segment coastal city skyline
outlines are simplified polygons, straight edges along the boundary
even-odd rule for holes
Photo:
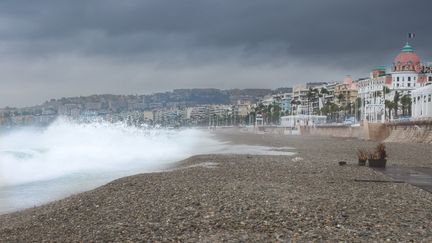
[[[388,67],[381,65],[372,68],[366,76],[355,79],[349,74],[339,81],[327,82],[310,82],[283,88],[273,89],[231,89],[227,90],[213,89],[177,89],[167,92],[161,92],[148,95],[114,95],[110,94],[73,97],[63,97],[59,99],[51,99],[39,105],[19,109],[8,107],[0,109],[0,125],[29,125],[33,124],[46,125],[63,116],[79,120],[99,117],[111,122],[122,121],[139,126],[146,125],[170,127],[189,126],[276,125],[294,127],[305,122],[310,124],[335,123],[361,123],[365,122],[382,123],[399,119],[416,119],[432,117],[431,91],[432,77],[432,62],[423,62],[408,40]],[[288,118],[287,116],[308,115],[307,121],[302,118]],[[407,39],[413,39],[416,33],[407,33]],[[310,115],[319,117],[311,118]]]
[[[430,45],[431,37],[426,25],[417,23],[428,23],[428,1],[416,1],[408,5],[401,1],[363,1],[359,3],[350,3],[334,0],[321,3],[304,1],[298,2],[273,1],[229,4],[206,1],[166,4],[159,1],[129,1],[127,5],[116,2],[83,1],[79,4],[46,0],[36,3],[19,4],[15,1],[3,1],[0,6],[1,31],[0,68],[1,77],[0,107],[10,106],[17,107],[36,105],[53,98],[84,96],[95,94],[146,94],[184,88],[216,88],[220,89],[245,88],[270,88],[285,87],[308,82],[336,81],[347,75],[360,79],[370,69],[378,65],[384,65],[392,60],[408,32],[417,33],[412,43],[425,62],[432,56]],[[412,12],[416,13],[416,18],[400,18]]]

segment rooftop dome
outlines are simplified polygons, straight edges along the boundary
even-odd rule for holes
[[[411,45],[407,42],[403,48],[402,47],[402,52],[414,52],[414,51]]]
[[[406,43],[399,54],[396,57],[394,61],[394,65],[393,70],[396,71],[413,71],[417,69],[420,64],[420,59],[413,49],[409,43]]]

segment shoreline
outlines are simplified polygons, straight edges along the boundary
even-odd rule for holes
[[[286,240],[296,241],[375,240],[387,240],[400,241],[432,239],[432,233],[428,231],[432,226],[432,194],[405,183],[364,183],[353,181],[357,179],[389,180],[386,176],[368,168],[355,166],[355,148],[360,147],[372,147],[377,143],[351,139],[242,133],[227,130],[214,132],[218,136],[237,144],[242,143],[275,147],[295,147],[295,156],[269,155],[240,155],[226,154],[193,156],[177,163],[178,167],[172,171],[133,175],[115,180],[98,188],[38,207],[0,216],[0,239],[8,241],[67,241],[148,240],[211,241],[234,240],[263,241]],[[389,163],[401,166],[421,166],[432,167],[430,156],[430,145],[388,143]],[[339,160],[346,160],[349,166],[337,166]]]

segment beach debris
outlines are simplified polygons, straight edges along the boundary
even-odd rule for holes
[[[340,161],[338,162],[340,166],[343,166],[347,164],[347,162],[345,161]]]
[[[300,157],[296,157],[291,160],[294,162],[302,161],[304,159]]]

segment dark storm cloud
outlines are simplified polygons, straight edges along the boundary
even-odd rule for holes
[[[19,70],[18,65],[31,65],[30,69],[19,75],[9,72],[5,76],[20,83],[33,82],[38,84],[37,88],[43,91],[43,83],[65,82],[63,86],[59,84],[59,94],[72,95],[81,94],[79,88],[62,92],[75,77],[92,83],[94,93],[116,90],[115,84],[118,80],[105,81],[106,69],[111,70],[112,65],[118,67],[119,76],[144,78],[142,84],[161,90],[177,87],[197,86],[225,87],[231,80],[229,75],[220,75],[221,81],[214,75],[237,66],[237,73],[233,75],[238,87],[259,86],[259,80],[249,81],[251,70],[262,69],[262,76],[275,81],[268,85],[281,86],[281,78],[299,81],[332,79],[344,74],[366,75],[371,67],[382,64],[388,65],[404,43],[407,31],[418,33],[413,45],[424,60],[432,60],[432,34],[430,30],[432,1],[428,0],[411,1],[393,0],[325,0],[260,0],[136,0],[120,1],[116,0],[32,1],[0,1],[0,58],[10,70]],[[90,78],[75,73],[65,77],[60,73],[71,73],[63,64],[79,66],[84,63],[94,67]],[[214,66],[207,69],[208,76],[201,70],[192,75],[190,70],[197,66]],[[97,89],[106,81],[110,90]],[[151,81],[158,78],[163,81],[159,87]],[[162,78],[158,70],[173,74]],[[49,71],[58,72],[54,79],[50,77]],[[130,82],[131,90],[136,90],[135,81]],[[139,66],[148,72],[139,75]],[[184,81],[169,82],[172,77]],[[100,76],[93,70],[100,70]],[[180,76],[187,70],[188,75]],[[16,85],[14,92],[20,88]],[[118,92],[128,92],[124,89]]]

